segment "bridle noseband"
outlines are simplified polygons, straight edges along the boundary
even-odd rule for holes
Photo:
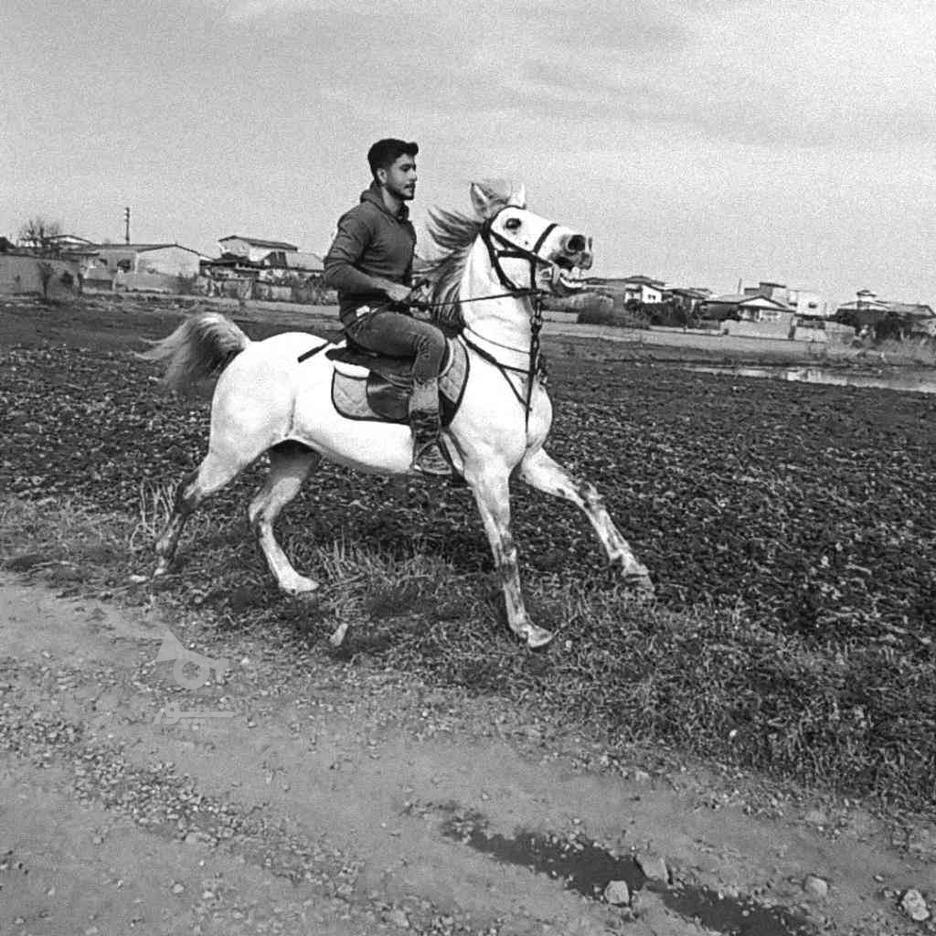
[[[551,233],[558,226],[556,222],[549,223],[542,232],[531,249],[526,248],[493,229],[493,224],[503,211],[517,206],[506,205],[483,223],[480,233],[483,242],[487,248],[492,268],[505,289],[513,293],[529,293],[535,295],[539,292],[536,282],[536,273],[537,265],[554,266],[553,261],[539,256],[538,251]],[[504,270],[501,264],[501,259],[526,259],[530,267],[530,285],[528,289],[517,286]]]

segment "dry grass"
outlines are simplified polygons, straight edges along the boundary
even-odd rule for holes
[[[502,621],[497,585],[483,576],[460,574],[448,563],[418,550],[395,555],[344,541],[303,547],[284,536],[289,552],[302,554],[302,568],[323,583],[313,598],[291,599],[278,595],[251,539],[239,530],[210,530],[196,519],[192,535],[212,538],[209,548],[183,550],[184,569],[157,587],[181,605],[199,610],[220,627],[263,634],[273,653],[288,653],[297,640],[323,641],[339,626],[350,628],[342,654],[361,657],[434,682],[536,704],[545,715],[601,741],[612,754],[636,745],[654,744],[824,789],[863,795],[927,812],[936,806],[936,678],[925,651],[915,656],[896,652],[885,636],[879,641],[827,638],[823,642],[758,626],[742,604],[701,605],[680,612],[635,601],[617,585],[582,587],[551,574],[528,582],[529,607],[539,622],[558,631],[551,649],[534,655],[518,645]],[[54,503],[7,500],[0,508],[0,548],[5,566],[72,589],[123,592],[130,577],[151,565],[149,540],[165,518],[170,490],[142,491],[137,516],[98,513],[75,502]],[[157,584],[145,581],[133,586],[142,601]]]

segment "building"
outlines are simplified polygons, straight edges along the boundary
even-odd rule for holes
[[[298,252],[298,246],[285,242],[268,240],[238,235],[231,235],[219,240],[222,253],[222,257],[231,256],[254,263],[261,263],[267,255],[273,252]]]
[[[94,242],[85,238],[72,234],[59,234],[48,237],[46,243],[48,248],[55,251],[63,253],[68,253],[83,252],[95,246]]]
[[[179,244],[102,244],[73,249],[64,254],[79,262],[85,287],[91,290],[123,289],[133,291],[173,293],[186,290],[195,283],[200,273],[201,254]]]
[[[323,304],[325,295],[324,282],[324,263],[320,256],[311,252],[293,251],[270,251],[262,262],[262,267],[258,273],[253,293],[255,297],[278,301]]]
[[[744,296],[751,297],[759,296],[778,301],[788,306],[788,290],[785,284],[776,283],[768,281],[760,281],[757,286],[744,287],[742,292]]]
[[[27,294],[38,295],[48,299],[59,299],[72,298],[81,293],[81,280],[79,266],[76,261],[63,257],[43,257],[20,250],[16,251],[0,251],[0,294]]]
[[[795,311],[797,315],[803,318],[828,318],[832,313],[827,302],[821,294],[814,290],[802,288],[790,288],[787,294],[787,305]]]
[[[320,256],[311,252],[277,250],[269,252],[263,259],[262,263],[265,268],[284,271],[289,271],[301,274],[324,274],[324,262]]]
[[[629,302],[635,301],[645,305],[658,304],[663,300],[664,285],[663,281],[640,275],[625,277],[614,277],[610,278],[592,277],[586,280],[587,285],[593,290],[612,297],[617,305],[625,305]]]
[[[706,302],[711,296],[711,290],[706,288],[688,287],[673,287],[662,289],[662,302],[671,304],[689,315],[695,313],[700,304]]]
[[[178,277],[190,277],[199,275],[201,255],[196,251],[179,244],[159,244],[103,244],[81,249],[78,253],[87,258],[87,266],[92,269],[105,270],[111,274],[119,272],[141,274],[155,274]]]
[[[621,282],[624,290],[624,302],[635,300],[643,304],[656,304],[661,303],[664,285],[663,281],[654,279],[641,275],[636,275],[624,278]]]
[[[936,314],[928,304],[910,303],[879,299],[873,291],[864,289],[857,291],[856,299],[841,305],[835,310],[835,320],[853,326],[859,333],[873,333],[876,338],[901,338],[936,334]]]
[[[762,295],[743,293],[723,294],[708,298],[699,304],[699,310],[702,317],[717,320],[735,319],[750,321],[768,321],[776,318],[772,313],[790,312],[789,307],[781,301]]]
[[[788,338],[792,333],[797,313],[785,302],[787,289],[785,285],[761,281],[757,287],[748,287],[740,293],[715,296],[699,304],[699,313],[702,318],[725,322],[725,329],[729,334],[757,337]]]

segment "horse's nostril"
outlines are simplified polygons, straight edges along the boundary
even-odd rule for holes
[[[586,249],[586,240],[584,236],[575,233],[574,235],[570,236],[566,245],[566,250],[571,253],[579,253]]]

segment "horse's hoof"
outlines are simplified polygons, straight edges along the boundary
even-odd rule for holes
[[[153,577],[156,578],[164,576],[168,574],[170,564],[168,560],[160,560],[157,565],[153,573]]]
[[[652,600],[655,596],[655,588],[648,574],[644,573],[633,573],[624,575],[623,582],[626,588],[633,593],[635,597],[648,601]]]
[[[284,584],[280,587],[284,593],[291,596],[297,596],[310,593],[319,589],[320,585],[315,581],[305,577],[299,576],[288,584]]]
[[[531,649],[537,649],[545,646],[552,640],[554,636],[552,632],[543,628],[533,625],[529,625],[525,631],[525,635],[527,646]]]
[[[349,627],[349,622],[346,621],[339,624],[339,625],[329,638],[331,644],[335,649],[340,648],[344,640]]]

